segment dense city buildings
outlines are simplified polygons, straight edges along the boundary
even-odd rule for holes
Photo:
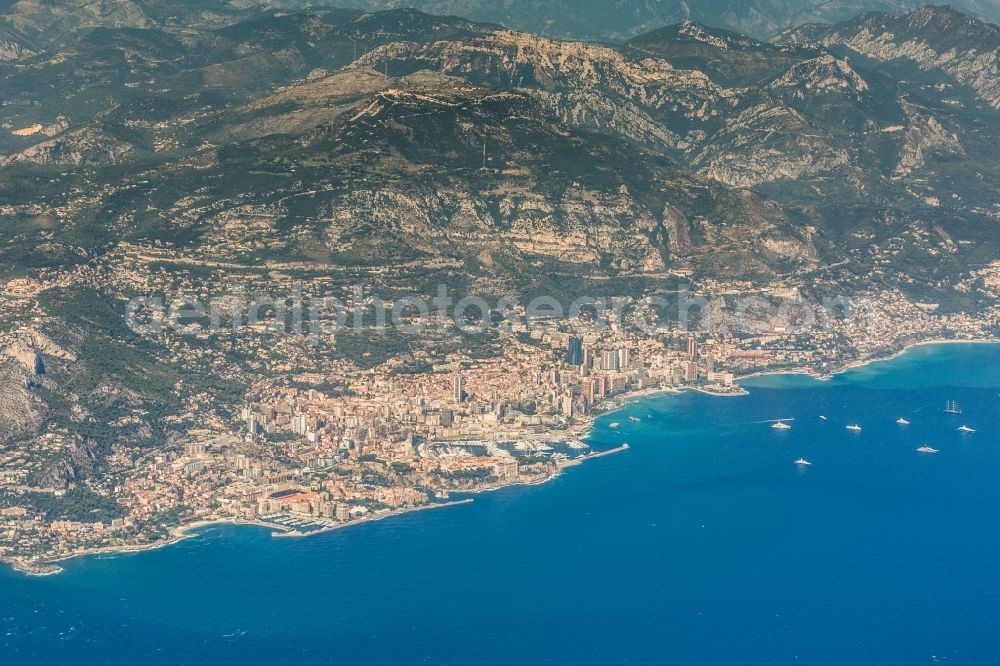
[[[364,328],[321,343],[265,320],[216,331],[191,323],[141,331],[143,338],[163,345],[169,362],[247,383],[236,404],[194,391],[166,445],[142,450],[115,444],[102,479],[62,479],[44,465],[53,455],[86,455],[85,443],[64,428],[53,424],[28,447],[5,448],[0,459],[0,556],[26,567],[76,552],[141,547],[177,537],[177,529],[210,520],[258,521],[288,535],[311,534],[360,521],[461,500],[469,492],[549,479],[563,468],[627,443],[586,440],[594,416],[618,408],[629,395],[688,389],[739,395],[738,377],[757,372],[798,370],[823,375],[868,358],[888,355],[920,339],[989,337],[996,328],[996,313],[940,315],[895,293],[873,293],[858,299],[851,315],[797,330],[774,309],[749,323],[722,305],[704,330],[686,331],[669,321],[640,327],[649,297],[627,299],[628,307],[587,321],[519,316],[472,339],[453,324],[371,362],[372,343],[388,344],[400,331]],[[196,264],[165,249],[123,246],[111,260],[34,282],[8,284],[6,309],[30,314],[32,300],[65,284],[120,284],[123,294],[140,292],[208,299],[213,295],[206,283],[191,276]],[[28,324],[3,334],[3,346],[39,386],[57,379],[70,352]],[[276,281],[271,276],[258,285],[320,295],[331,289],[324,279]],[[79,498],[80,506],[98,507],[69,514],[45,510],[46,499]],[[141,409],[132,409],[110,425],[123,430],[145,426]],[[701,288],[704,298],[720,302],[735,286],[714,281]],[[790,293],[785,286],[755,294],[780,304]],[[355,334],[368,341],[359,355],[344,355]],[[457,339],[489,341],[481,350],[449,341]],[[232,284],[221,267],[212,284]]]

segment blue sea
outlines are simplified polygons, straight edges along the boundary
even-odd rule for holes
[[[58,576],[30,577],[0,568],[0,664],[510,664],[702,663],[717,664],[997,664],[1000,656],[1000,344],[919,347],[896,359],[859,368],[824,382],[797,376],[763,377],[749,382],[750,396],[719,398],[693,393],[648,397],[600,420],[591,439],[596,446],[632,445],[627,452],[588,462],[541,486],[512,488],[478,497],[470,504],[411,514],[307,539],[272,539],[266,530],[249,527],[209,527],[197,537],[155,552],[76,558]],[[943,413],[946,399],[960,403],[961,417]],[[771,419],[794,419],[786,432],[770,428]],[[940,450],[935,456],[915,452],[924,443]],[[804,470],[793,463],[802,456],[814,464]],[[978,430],[972,435],[955,430],[964,423]],[[863,426],[859,434],[845,430],[849,422]]]

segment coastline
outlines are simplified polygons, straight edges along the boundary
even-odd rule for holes
[[[364,517],[360,519],[326,527],[322,529],[306,532],[299,532],[286,528],[272,534],[272,538],[305,538],[333,532],[347,528],[412,513],[473,503],[472,498],[440,503],[435,503],[419,506],[407,507]],[[261,525],[271,527],[269,523],[260,522]]]
[[[824,380],[832,379],[836,375],[871,364],[895,359],[918,347],[963,344],[972,344],[979,345],[1000,344],[1000,339],[932,339],[914,342],[884,356],[872,357],[866,360],[848,364],[844,367],[820,378]]]
[[[191,533],[201,528],[226,524],[263,527],[272,530],[273,538],[301,538],[323,534],[349,527],[415,512],[472,503],[472,497],[460,500],[405,508],[367,517],[307,533],[295,533],[292,529],[257,520],[226,518],[202,520],[174,527],[168,539],[147,544],[99,547],[36,562],[27,561],[21,558],[0,557],[0,562],[10,565],[14,571],[32,576],[48,576],[60,573],[64,570],[57,563],[77,558],[106,554],[137,553],[166,547],[197,535]],[[907,343],[887,354],[877,354],[842,365],[827,373],[819,374],[809,368],[792,368],[761,371],[738,376],[737,381],[760,377],[790,375],[804,375],[819,381],[828,381],[836,376],[871,364],[893,360],[918,347],[960,344],[1000,344],[1000,339],[947,339],[921,340]],[[680,394],[686,391],[694,391],[715,397],[738,397],[750,394],[747,389],[739,387],[740,391],[718,392],[699,387],[645,388],[618,395],[619,404],[592,415],[574,427],[574,435],[582,440],[590,437],[597,421],[624,409],[637,401],[666,394]],[[472,494],[495,491],[517,486],[541,485],[561,476],[562,469],[578,466],[592,459],[608,456],[628,450],[628,443],[615,448],[591,452],[560,464],[556,472],[540,479],[523,481],[466,492]]]
[[[406,514],[474,503],[474,499],[470,497],[443,503],[434,503],[394,510],[304,533],[296,532],[290,528],[264,521],[227,518],[201,520],[172,528],[170,538],[150,544],[99,547],[44,560],[34,563],[17,558],[0,558],[0,562],[9,564],[14,571],[31,576],[48,576],[58,574],[65,570],[56,563],[84,557],[146,552],[168,547],[187,539],[198,537],[193,532],[203,528],[223,525],[256,526],[271,530],[273,538],[307,538]],[[580,465],[589,460],[609,456],[629,449],[627,443],[613,449],[592,452],[559,465],[557,472],[538,479],[523,481],[470,491],[465,494],[476,494],[497,491],[518,486],[531,486],[546,483],[560,476],[563,469]]]
[[[266,524],[259,521],[226,518],[215,520],[201,520],[174,527],[168,539],[147,544],[104,546],[42,560],[36,563],[28,562],[18,558],[0,558],[0,562],[10,565],[13,570],[26,575],[44,577],[64,572],[58,563],[65,562],[78,558],[102,555],[113,555],[139,553],[155,550],[173,545],[187,539],[197,537],[192,532],[201,528],[229,524],[235,525],[264,527],[274,530],[282,529],[277,526]]]
[[[843,364],[825,373],[818,373],[810,368],[791,368],[759,371],[737,376],[737,381],[760,377],[779,376],[806,376],[817,381],[828,381],[841,374],[869,365],[893,360],[918,347],[968,344],[985,345],[1000,344],[1000,339],[985,339],[981,338],[969,339],[940,338],[923,340],[907,343],[896,349],[885,354],[875,354],[868,357]]]

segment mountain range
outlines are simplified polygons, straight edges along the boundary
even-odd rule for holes
[[[788,28],[814,23],[839,23],[865,12],[882,12],[900,16],[920,8],[920,0],[707,0],[695,3],[684,0],[446,0],[254,0],[239,3],[220,0],[104,0],[98,3],[87,0],[5,0],[0,6],[0,59],[12,57],[35,44],[64,40],[67,36],[96,27],[118,28],[191,27],[212,27],[244,20],[266,10],[315,11],[338,7],[373,11],[414,8],[430,14],[459,16],[538,34],[563,38],[620,42],[670,24],[693,21],[765,39]],[[990,21],[1000,21],[1000,4],[995,0],[954,0],[955,8],[971,16]]]
[[[673,288],[679,279],[789,285],[816,293],[892,292],[946,312],[977,311],[992,293],[978,272],[999,260],[1000,174],[994,147],[1000,144],[1000,41],[996,26],[947,7],[927,6],[903,15],[870,12],[835,24],[798,25],[766,40],[689,20],[657,27],[619,43],[561,39],[469,19],[402,9],[373,12],[355,8],[293,11],[145,2],[85,4],[19,2],[6,8],[0,82],[0,281],[23,278],[51,282],[30,313],[15,309],[0,333],[24,338],[0,365],[0,383],[12,409],[0,410],[0,436],[23,436],[57,414],[70,428],[80,410],[107,424],[144,406],[149,419],[129,432],[142,442],[163,429],[155,423],[195,394],[229,389],[201,368],[175,368],[164,349],[129,333],[120,319],[123,299],[170,276],[185,289],[202,288],[220,267],[263,277],[319,270],[332,286],[359,279],[386,294],[421,294],[438,282],[476,293],[574,295]],[[45,377],[34,377],[38,332],[18,333],[29,321],[45,323]],[[185,256],[184,271],[152,255],[137,260],[135,246]],[[177,385],[192,393],[184,398],[163,387]]]
[[[563,40],[404,9],[372,14],[349,9],[299,13],[269,12],[213,28],[94,28],[64,45],[0,68],[7,133],[0,138],[0,183],[15,220],[42,204],[56,218],[73,219],[74,242],[37,244],[29,232],[9,238],[2,256],[9,270],[84,255],[115,237],[213,239],[206,252],[237,253],[220,235],[221,219],[237,210],[264,212],[283,226],[310,219],[280,251],[303,254],[346,244],[367,260],[389,260],[405,229],[408,252],[473,257],[488,252],[640,271],[678,269],[764,276],[840,261],[856,244],[904,240],[918,248],[967,235],[982,242],[955,245],[926,280],[963,265],[964,254],[989,255],[1000,192],[990,148],[999,139],[995,115],[1000,104],[997,27],[943,7],[928,6],[903,17],[871,13],[837,25],[799,27],[766,42],[689,21],[648,32],[618,46]],[[193,199],[189,191],[193,173],[210,168],[214,175]],[[360,234],[372,236],[369,244],[346,242]],[[260,171],[267,184],[246,177]]]
[[[578,39],[623,40],[668,24],[691,21],[766,38],[785,28],[810,23],[835,23],[847,20],[862,12],[908,13],[921,6],[918,0],[706,0],[697,3],[684,0],[498,0],[488,2],[477,0],[368,0],[367,4],[379,9],[411,6],[430,13],[461,15],[539,34]],[[1000,4],[991,0],[957,0],[955,6],[964,12],[990,20],[1000,20]]]

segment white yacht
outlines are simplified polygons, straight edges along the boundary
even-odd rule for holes
[[[796,459],[795,464],[801,467],[813,466],[812,465],[812,463],[804,459],[805,458],[801,458],[797,460]]]
[[[854,432],[860,432],[862,429],[860,425],[854,424],[850,424],[852,425],[847,425],[846,428],[847,429]]]
[[[783,421],[772,423],[771,428],[779,430],[788,430],[792,428],[792,426],[788,424]]]
[[[620,425],[620,423],[618,422],[614,422],[609,425],[610,428],[615,429],[619,427]]]
[[[966,425],[963,425],[958,428],[959,431],[966,433],[972,433],[976,432],[976,430]]]
[[[926,445],[925,445],[918,448],[917,451],[921,453],[929,454],[933,454],[938,453],[938,450]]]
[[[820,415],[819,418],[824,421],[828,420],[828,418],[824,415]]]
[[[629,416],[628,419],[633,422],[642,422],[640,421],[642,420],[637,417],[633,416]]]
[[[896,423],[901,426],[905,426],[910,424],[910,422],[901,416],[900,418],[896,420]]]

